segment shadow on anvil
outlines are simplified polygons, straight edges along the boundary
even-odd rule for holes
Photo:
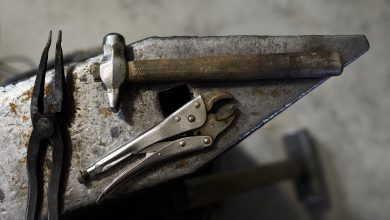
[[[220,163],[229,163],[230,168],[239,169],[254,166],[259,163],[248,157],[238,146],[233,150],[234,157],[234,161],[229,161],[229,158],[222,156],[218,158],[194,174],[165,183],[152,188],[143,190],[126,195],[119,196],[108,200],[99,205],[93,205],[77,210],[63,214],[62,219],[166,219],[212,220],[223,219],[276,219],[290,219],[294,220],[303,219],[325,219],[325,211],[330,207],[329,203],[323,204],[323,207],[317,207],[314,209],[305,209],[303,205],[286,192],[286,189],[279,184],[263,187],[234,196],[224,201],[193,209],[183,209],[179,203],[186,197],[186,190],[184,186],[183,181],[187,178],[211,174],[222,171]],[[291,182],[291,188],[294,186]]]

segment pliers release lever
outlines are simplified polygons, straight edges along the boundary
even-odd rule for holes
[[[83,180],[105,171],[131,155],[137,155],[142,157],[130,166],[109,185],[100,196],[97,201],[98,203],[109,195],[124,183],[146,169],[157,164],[179,156],[199,151],[203,149],[211,146],[216,137],[232,123],[236,115],[236,108],[233,104],[223,105],[219,105],[219,109],[213,108],[217,102],[227,99],[233,99],[230,94],[223,92],[210,92],[201,95],[190,101],[157,125],[128,143],[108,154],[102,158],[89,168],[81,172],[81,176]],[[164,141],[169,138],[172,139],[177,136],[177,138],[169,141]]]
[[[63,114],[65,88],[66,90],[64,72],[63,57],[61,45],[62,34],[59,30],[56,47],[55,56],[55,69],[53,93],[45,97],[52,102],[44,105],[45,78],[47,65],[48,54],[51,42],[51,31],[46,46],[43,51],[32,94],[31,105],[31,117],[33,128],[29,141],[27,152],[28,195],[26,220],[37,219],[39,214],[39,209],[42,205],[43,201],[43,188],[42,161],[47,145],[52,146],[52,159],[51,174],[48,186],[48,193],[47,197],[48,203],[48,219],[58,219],[58,198],[63,162],[64,143],[63,138],[64,121]]]

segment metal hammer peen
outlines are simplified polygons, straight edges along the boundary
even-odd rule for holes
[[[109,102],[109,104],[113,112],[118,112],[119,104],[118,99],[120,86],[124,82],[127,72],[127,64],[125,56],[125,50],[126,46],[124,37],[122,35],[115,33],[110,33],[105,36],[103,40],[103,58],[99,68],[100,78],[106,88]]]

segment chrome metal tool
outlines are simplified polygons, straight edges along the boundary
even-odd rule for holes
[[[105,171],[131,155],[144,156],[128,168],[107,187],[99,197],[97,201],[98,203],[124,183],[146,169],[164,161],[169,160],[182,155],[200,151],[211,146],[218,135],[232,123],[236,115],[236,107],[232,104],[220,105],[219,108],[213,108],[217,102],[227,99],[233,99],[230,94],[223,92],[211,92],[200,95],[186,104],[168,117],[156,126],[144,133],[138,137],[102,158],[89,168],[81,172],[81,180],[85,180],[97,174]],[[165,141],[165,140],[185,133],[188,135],[180,136],[173,140]]]
[[[101,63],[99,67],[100,76],[101,80],[106,87],[109,104],[113,112],[118,112],[118,101],[117,101],[121,84],[122,84],[125,79],[126,74],[127,70],[127,66],[125,58],[125,50],[126,46],[124,37],[122,35],[115,33],[110,33],[105,36],[103,42],[103,58]]]

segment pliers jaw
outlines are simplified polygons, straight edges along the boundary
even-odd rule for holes
[[[236,106],[232,105],[228,105],[221,108],[219,112],[215,114],[211,113],[209,114],[205,123],[202,127],[198,129],[193,132],[194,135],[206,135],[211,137],[212,141],[222,132],[231,125],[234,120],[235,119],[237,114],[237,110]]]
[[[208,92],[201,95],[206,107],[207,112],[210,112],[215,106],[215,105],[223,100],[226,100],[233,99],[232,95],[228,93],[220,91],[211,91],[213,92]]]

